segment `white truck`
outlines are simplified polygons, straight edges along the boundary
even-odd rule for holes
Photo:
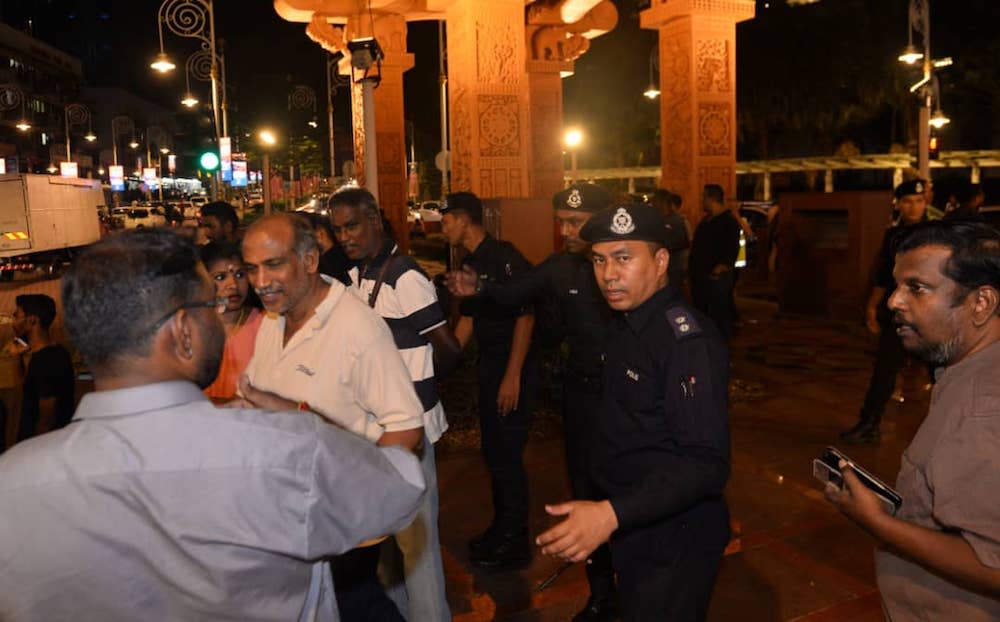
[[[30,174],[0,175],[0,280],[11,280],[17,270],[30,271],[41,269],[48,276],[58,276],[65,262],[70,260],[74,250],[97,241],[101,237],[100,210],[104,209],[104,195],[99,180]]]

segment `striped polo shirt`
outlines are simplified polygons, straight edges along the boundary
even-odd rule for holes
[[[349,272],[353,292],[367,304],[384,263],[390,260],[374,305],[374,311],[385,320],[390,329],[396,345],[414,383],[415,389],[424,409],[424,430],[431,443],[436,442],[447,428],[447,420],[437,392],[433,361],[433,347],[426,335],[446,322],[446,317],[438,301],[433,283],[412,257],[398,254],[398,246],[392,244],[381,251],[378,256],[365,267],[363,274],[358,266],[352,267]]]

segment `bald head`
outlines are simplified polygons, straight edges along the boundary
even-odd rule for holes
[[[306,218],[290,214],[275,214],[257,220],[246,232],[242,245],[244,261],[250,281],[267,311],[280,314],[311,311],[300,308],[310,300],[310,294],[320,286],[318,273],[319,247],[313,228]]]

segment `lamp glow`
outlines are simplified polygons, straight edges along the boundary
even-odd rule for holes
[[[57,168],[54,164],[50,164],[45,170],[51,174],[55,174],[58,170]]]
[[[277,142],[277,138],[275,134],[270,130],[261,130],[258,134],[260,141],[266,145],[271,146],[275,145]]]
[[[655,99],[660,96],[661,91],[651,84],[643,94],[647,98],[651,100]]]
[[[15,127],[22,132],[26,132],[30,130],[33,126],[25,119],[23,119],[17,123]]]
[[[156,57],[156,59],[150,65],[151,68],[162,74],[170,72],[177,67],[162,50]]]
[[[92,131],[89,131],[84,137],[85,141],[92,142],[96,141],[97,137],[98,136],[94,135]]]
[[[917,51],[911,43],[898,58],[899,61],[911,65],[923,59],[923,54]]]
[[[936,129],[940,129],[946,125],[949,124],[951,120],[946,116],[944,114],[940,108],[934,112],[932,116],[929,120],[929,125]]]
[[[565,145],[570,148],[578,147],[582,143],[583,137],[582,133],[579,129],[570,129],[565,132],[564,139]]]
[[[137,141],[133,140],[127,145],[133,150],[138,148],[139,147],[139,143]]]
[[[180,103],[186,107],[191,108],[197,105],[199,101],[191,92],[187,92],[184,96]]]

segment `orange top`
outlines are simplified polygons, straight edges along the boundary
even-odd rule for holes
[[[219,372],[214,382],[208,387],[204,391],[207,396],[214,399],[227,399],[235,397],[238,380],[243,373],[253,355],[257,333],[264,315],[260,310],[253,308],[250,313],[245,323],[226,339],[224,350]]]

